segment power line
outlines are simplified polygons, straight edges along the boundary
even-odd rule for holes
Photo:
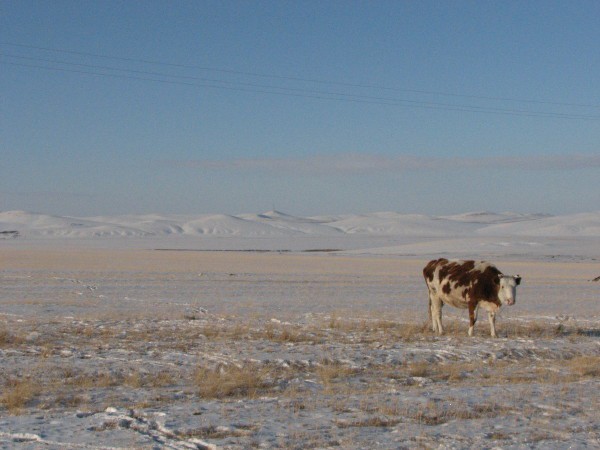
[[[505,110],[472,106],[435,104],[405,100],[394,100],[382,101],[363,99],[350,96],[340,97],[331,96],[337,94],[299,93],[275,91],[271,90],[219,85],[206,83],[193,83],[189,82],[118,74],[114,74],[68,68],[52,67],[1,61],[0,64],[62,72],[84,74],[103,77],[157,82],[167,84],[220,89],[225,90],[268,94],[325,100],[331,100],[357,103],[419,108],[452,111],[532,117],[580,120],[599,120],[600,116],[575,115],[571,114],[509,110]]]
[[[327,91],[321,91],[298,88],[293,88],[253,83],[224,81],[222,80],[170,74],[161,72],[145,71],[108,66],[87,64],[33,57],[0,53],[0,56],[25,60],[58,64],[95,69],[115,71],[160,77],[165,77],[188,80],[199,81],[206,83],[215,83],[224,84],[223,88],[242,86],[246,88],[260,88],[262,93],[274,93],[285,94],[296,93],[299,97],[303,94],[312,98],[321,98],[344,100],[358,100],[366,102],[376,102],[380,104],[398,104],[406,106],[413,105],[417,106],[443,108],[460,108],[459,110],[466,111],[492,113],[505,113],[547,117],[582,119],[600,119],[600,116],[539,111],[522,110],[464,105],[450,104],[435,102],[429,102],[395,98],[370,96]],[[195,83],[188,84],[205,87],[217,87],[213,84],[209,85],[200,85]],[[87,71],[83,71],[79,73],[93,73]],[[46,66],[33,66],[39,68],[43,68]],[[159,81],[154,78],[149,81]],[[101,75],[95,71],[94,74]]]
[[[541,104],[560,106],[581,107],[599,108],[600,105],[594,104],[571,103],[542,100],[512,98],[451,93],[446,92],[399,88],[373,84],[364,84],[350,83],[338,81],[295,77],[233,70],[203,66],[133,58],[86,52],[69,50],[7,42],[0,42],[0,45],[5,45],[24,48],[83,56],[116,60],[139,63],[208,71],[266,78],[343,86],[347,87],[377,89],[391,91],[465,98],[498,101],[508,101],[524,103]]]

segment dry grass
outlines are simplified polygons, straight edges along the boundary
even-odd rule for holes
[[[194,378],[200,397],[205,398],[248,397],[256,397],[260,391],[265,389],[271,386],[270,379],[267,372],[260,369],[248,367],[227,366],[214,369],[208,369],[203,367],[197,368]]]
[[[100,388],[115,387],[122,384],[122,378],[109,373],[102,373],[100,374],[84,374],[69,376],[65,376],[63,384],[69,387],[84,390],[95,388]]]
[[[376,342],[394,342],[398,341],[409,342],[420,340],[436,338],[437,334],[432,331],[430,323],[422,318],[410,318],[404,317],[396,321],[374,317],[355,319],[348,319],[333,315],[320,328],[335,332],[327,336],[341,342],[346,342],[350,336],[356,341],[363,343]],[[500,336],[512,339],[519,338],[552,338],[564,336],[577,336],[594,334],[594,331],[586,330],[573,326],[568,326],[562,323],[552,323],[541,321],[524,322],[498,320],[497,329]],[[468,324],[467,320],[446,319],[444,321],[444,337],[450,337],[467,338]],[[480,314],[475,330],[475,335],[480,337],[489,338],[489,326],[484,314]]]
[[[221,439],[229,437],[240,437],[252,434],[258,427],[251,425],[245,425],[237,424],[234,428],[211,425],[203,427],[178,432],[176,436],[186,439],[192,438],[209,439]]]
[[[92,352],[100,345],[136,350],[141,343],[150,344],[158,350],[193,351],[202,342],[256,341],[263,340],[275,343],[309,344],[318,345],[325,343],[338,344],[374,344],[393,345],[398,342],[431,341],[439,339],[431,330],[428,322],[417,319],[397,321],[373,317],[350,319],[333,316],[322,322],[318,321],[308,324],[279,323],[265,322],[264,318],[244,323],[232,318],[209,322],[180,320],[181,323],[165,322],[131,323],[127,321],[103,326],[100,322],[92,322],[73,324],[62,324],[51,333],[43,332],[44,340],[41,344],[40,357],[50,357],[56,352],[52,343],[66,340],[81,349],[89,348]],[[524,322],[511,321],[498,326],[500,337],[516,338],[549,339],[559,337],[571,337],[586,336],[594,332],[575,327],[541,322]],[[444,338],[451,337],[467,339],[467,322],[455,320],[446,320]],[[0,347],[21,345],[24,339],[6,329],[0,327]],[[489,338],[487,323],[478,324],[475,334],[479,337]]]
[[[429,325],[425,322],[419,320],[398,322],[379,318],[345,319],[333,315],[325,325],[330,330],[337,332],[337,338],[341,341],[347,341],[349,337],[362,343],[381,341],[387,342],[392,341],[413,341],[424,337],[428,335]]]
[[[415,383],[413,378],[423,378],[429,383],[449,383],[453,385],[476,386],[493,386],[518,383],[532,383],[555,384],[567,383],[588,378],[596,378],[600,376],[600,356],[583,356],[565,360],[549,360],[540,365],[534,364],[528,359],[491,361],[487,360],[473,361],[434,362],[418,361],[396,366],[380,365],[359,369],[353,374],[356,378],[369,379],[369,389],[382,391],[388,386],[391,379],[407,387],[414,386],[419,387],[421,383]],[[329,385],[330,390],[334,385]]]
[[[133,370],[127,373],[113,373],[107,372],[94,374],[82,373],[74,373],[71,368],[63,369],[63,378],[55,378],[56,381],[61,380],[61,384],[70,388],[85,390],[95,388],[104,388],[122,386],[130,387],[135,389],[163,387],[174,384],[177,379],[176,374],[166,371],[161,371],[157,373],[143,373],[137,370]]]
[[[438,336],[432,331],[430,322],[421,318],[402,318],[397,321],[377,318],[346,319],[333,315],[321,328],[337,332],[332,335],[342,342],[350,335],[358,336],[363,343],[378,341],[388,342],[393,341],[402,341],[409,342],[417,340],[430,339]],[[562,323],[551,323],[543,321],[535,321],[527,322],[498,320],[497,325],[497,330],[500,336],[511,339],[520,338],[549,338],[575,336],[598,336],[598,330],[586,330],[574,325],[566,325]],[[444,319],[444,337],[467,337],[468,324],[466,320]],[[489,327],[485,314],[481,314],[475,328],[475,335],[477,336],[489,338]]]
[[[512,409],[503,406],[495,403],[487,403],[470,406],[461,399],[449,399],[442,402],[429,401],[420,407],[415,411],[406,413],[408,417],[421,424],[431,426],[440,425],[455,420],[468,420],[486,418],[491,418],[511,413]]]
[[[573,374],[583,377],[600,377],[600,357],[596,356],[582,356],[580,357],[576,357],[568,361],[567,366]]]
[[[285,343],[300,343],[304,342],[313,343],[319,343],[323,341],[323,337],[320,330],[303,328],[296,325],[286,325],[269,323],[262,329],[257,329],[253,330],[252,337],[255,339],[264,339],[272,342]]]
[[[539,321],[523,322],[511,321],[504,324],[502,324],[502,328],[498,327],[499,334],[508,338],[551,338],[565,335],[569,332],[562,323],[554,324],[550,324],[546,322]],[[577,332],[574,330],[570,330],[571,333]]]
[[[287,340],[294,340],[281,335],[287,331],[282,327],[269,323],[265,326],[261,327],[252,327],[248,324],[244,324],[237,322],[232,323],[214,324],[206,324],[199,328],[199,332],[206,338],[211,341],[216,340],[222,341],[235,340],[246,340],[250,339],[254,340],[263,339],[279,342],[283,342]]]
[[[95,389],[110,389],[124,386],[134,389],[146,389],[150,392],[157,388],[161,388],[176,383],[179,378],[177,374],[165,371],[154,373],[145,373],[135,370],[125,373],[113,373],[109,372],[92,374],[79,372],[72,367],[54,367],[41,365],[31,369],[31,378],[21,379],[12,378],[5,382],[0,392],[0,404],[12,414],[19,414],[23,409],[34,406],[40,409],[50,409],[59,406],[67,408],[81,407],[89,401],[88,391]],[[157,398],[161,396],[155,392],[151,397],[157,404]],[[162,397],[162,403],[172,401],[171,397]],[[121,398],[116,398],[114,404],[122,404]]]
[[[439,343],[440,339],[430,329],[428,323],[415,320],[411,323],[373,316],[354,319],[332,316],[307,322],[293,323],[269,321],[264,317],[254,317],[245,321],[230,316],[209,322],[204,320],[157,321],[73,322],[62,321],[52,328],[34,328],[44,336],[43,341],[27,342],[27,350],[34,349],[39,362],[53,370],[40,369],[39,386],[15,383],[3,389],[1,403],[12,413],[33,405],[32,400],[37,397],[36,407],[59,405],[72,408],[87,402],[87,390],[104,389],[109,393],[123,387],[139,390],[134,396],[152,405],[174,402],[176,398],[163,388],[176,385],[179,390],[196,393],[203,398],[225,399],[232,398],[254,398],[261,395],[276,395],[288,399],[294,397],[302,400],[289,403],[295,413],[316,403],[313,385],[286,381],[311,379],[318,382],[318,390],[328,397],[342,399],[332,403],[332,410],[345,412],[350,408],[345,399],[352,396],[376,396],[391,389],[421,389],[423,385],[441,383],[470,386],[493,386],[512,383],[534,383],[559,384],[600,376],[600,356],[585,356],[539,363],[526,356],[499,360],[453,361],[432,362],[411,360],[388,364],[368,365],[354,368],[352,362],[333,358],[314,363],[269,364],[225,365],[217,369],[145,365],[143,369],[134,364],[120,363],[111,371],[90,373],[85,370],[64,366],[72,359],[61,354],[63,349],[73,349],[93,355],[103,349],[121,349],[135,352],[141,345],[145,354],[175,351],[199,355],[239,346],[261,344],[268,352],[299,347],[300,354],[314,351],[315,359],[329,354],[329,347],[343,349],[346,344],[363,348],[366,353],[371,348],[383,349],[404,342]],[[506,333],[512,337],[548,339],[587,335],[574,326],[567,328],[542,322],[512,322],[506,324]],[[417,418],[414,412],[402,413],[397,405],[374,405],[369,413],[385,417],[410,417],[423,423],[443,423],[449,413],[425,408]],[[29,323],[17,328],[0,328],[0,346],[8,346],[26,342],[20,336],[27,336],[32,330]],[[464,321],[445,320],[446,337],[441,338],[458,345],[469,342]],[[474,417],[488,413],[465,407],[456,410],[453,416]],[[480,326],[480,335],[487,334],[487,326]]]
[[[65,392],[63,391],[58,393],[55,397],[52,402],[52,406],[55,407],[58,405],[69,408],[74,408],[86,403],[87,399],[80,395],[70,392]]]
[[[23,379],[19,380],[11,379],[4,383],[2,394],[0,396],[0,403],[12,414],[16,414],[30,402],[40,394],[41,388],[38,383],[30,379]]]
[[[54,354],[54,350],[52,346],[49,344],[43,344],[41,348],[40,349],[39,355],[40,357],[45,359],[50,357]]]
[[[199,328],[199,332],[207,339],[211,341],[217,340],[221,341],[238,340],[265,340],[273,342],[284,343],[315,342],[320,340],[318,335],[317,330],[307,330],[301,326],[288,324],[279,324],[270,322],[265,325],[257,324],[251,327],[249,324],[231,323],[225,324],[207,324]]]
[[[0,345],[1,347],[5,347],[8,345],[12,343],[13,337],[5,328],[0,328]]]
[[[361,410],[372,415],[352,420],[340,420],[335,423],[340,428],[363,427],[389,427],[405,421],[410,421],[427,426],[437,426],[451,421],[462,420],[469,420],[485,418],[492,418],[512,413],[512,409],[495,403],[486,403],[471,405],[467,404],[463,399],[450,398],[443,401],[428,401],[424,404],[407,406],[403,403],[389,404],[391,403],[378,404],[373,399],[361,408]]]
[[[4,327],[0,328],[0,348],[4,348],[12,346],[16,346],[22,344],[25,340],[20,336],[16,335]]]
[[[419,318],[403,318],[396,321],[378,318],[344,319],[333,315],[322,327],[338,333],[329,336],[341,342],[347,341],[349,336],[358,337],[358,342],[364,343],[375,342],[394,342],[398,341],[409,342],[420,340],[436,338],[437,334],[432,331],[430,323]],[[600,335],[599,330],[589,330],[581,328],[574,324],[567,325],[561,322],[557,323],[552,323],[544,321],[536,321],[524,322],[512,320],[506,321],[499,320],[496,325],[499,336],[511,339],[523,338],[542,339],[549,339],[559,337],[596,336]],[[467,338],[468,322],[463,320],[444,319],[444,337],[450,337]],[[475,330],[475,336],[489,338],[489,326],[484,314],[480,314]]]
[[[494,368],[494,364],[483,361],[472,362],[466,361],[442,362],[414,361],[406,364],[395,366],[377,366],[369,368],[372,374],[363,374],[366,376],[376,377],[382,380],[394,380],[405,382],[408,386],[413,384],[411,378],[425,378],[433,382],[472,383],[482,379],[489,378],[488,374],[494,372],[497,376],[497,369],[501,364]]]
[[[215,325],[211,324],[207,325],[204,325],[204,326],[200,328],[200,333],[210,340],[213,340],[220,337],[226,337],[224,332],[223,331],[223,327],[219,327]]]
[[[488,439],[495,440],[507,440],[511,438],[512,436],[511,434],[506,432],[500,431],[495,431],[486,435],[487,440]]]
[[[427,377],[432,373],[433,365],[432,363],[425,361],[421,361],[417,362],[413,362],[408,365],[408,374],[412,377]],[[437,369],[437,364],[436,367]]]
[[[163,387],[173,385],[179,380],[179,375],[171,372],[165,371],[161,371],[154,374],[149,374],[146,378],[146,386],[153,387]]]
[[[368,418],[351,421],[337,421],[336,424],[338,428],[368,427],[389,427],[394,426],[401,422],[401,420],[396,418],[392,419],[387,417],[373,416]]]
[[[315,368],[315,372],[320,382],[326,389],[330,389],[335,381],[341,381],[357,373],[359,371],[341,363],[337,362],[326,361]]]
[[[538,366],[529,360],[477,362],[457,362],[446,364],[438,364],[432,365],[429,377],[436,381],[452,381],[457,383],[478,384],[488,386],[512,383],[532,383],[557,384],[576,381],[586,378],[600,377],[600,356],[582,356],[564,360],[550,360]]]

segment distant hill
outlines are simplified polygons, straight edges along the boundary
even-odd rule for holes
[[[313,237],[361,236],[424,237],[512,236],[579,237],[600,237],[600,212],[596,212],[559,216],[550,216],[542,214],[475,212],[446,216],[433,216],[384,212],[354,215],[299,217],[276,211],[254,214],[228,215],[222,214],[200,215],[129,215],[89,217],[85,218],[48,215],[22,211],[0,211],[0,234],[3,238],[18,236],[22,238],[70,238],[151,237],[174,236],[262,238],[304,236]]]

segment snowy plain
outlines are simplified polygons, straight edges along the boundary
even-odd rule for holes
[[[600,211],[566,216],[480,212],[437,217],[386,212],[358,215],[299,217],[274,211],[258,214],[222,215],[136,215],[78,218],[9,211],[0,214],[0,448],[231,448],[599,448],[600,306],[600,270]],[[523,276],[516,305],[502,310],[498,323],[499,339],[490,338],[486,317],[480,317],[474,338],[466,337],[466,312],[445,308],[446,335],[437,337],[427,327],[427,298],[421,270],[428,259],[439,257],[489,259],[504,272]]]

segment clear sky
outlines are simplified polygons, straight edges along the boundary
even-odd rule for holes
[[[566,214],[600,209],[600,1],[587,1],[87,1],[53,1],[0,0],[0,210],[20,209],[45,213],[81,216],[132,213],[244,213],[278,209],[292,214],[357,213],[390,210],[409,213],[443,214],[482,210]]]

